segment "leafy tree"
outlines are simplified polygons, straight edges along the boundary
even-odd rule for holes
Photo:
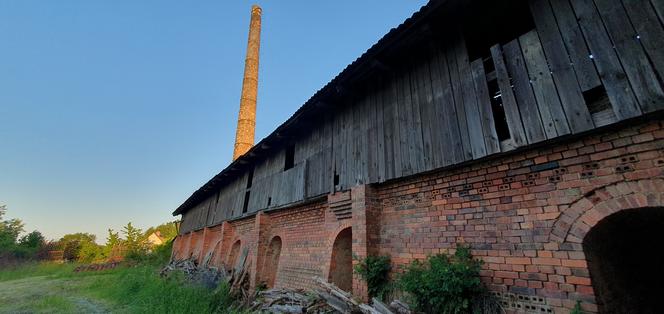
[[[123,241],[119,235],[119,233],[114,231],[109,228],[105,246],[104,245],[103,253],[106,258],[114,258],[122,256],[122,249]]]
[[[129,222],[125,227],[124,225],[122,232],[125,236],[124,245],[128,255],[138,254],[138,255],[146,253],[147,246],[143,238],[143,233],[141,229],[135,227]]]
[[[102,258],[102,247],[94,242],[90,242],[86,241],[80,243],[80,248],[78,253],[77,260],[82,262],[89,263],[98,259]]]
[[[88,233],[75,233],[73,234],[66,234],[59,240],[60,246],[63,250],[64,258],[66,260],[79,260],[81,256],[80,257],[81,250],[84,246],[88,246],[91,244],[97,245],[95,244],[96,236]]]
[[[17,219],[4,220],[4,216],[7,210],[6,205],[2,205],[0,208],[0,252],[13,252],[16,247],[18,238],[20,234],[24,231],[23,227],[24,225],[21,220]]]
[[[46,243],[44,236],[40,232],[35,230],[24,236],[20,239],[15,252],[16,257],[30,258],[34,258],[41,249]]]

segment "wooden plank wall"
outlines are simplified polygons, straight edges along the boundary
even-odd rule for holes
[[[619,121],[664,108],[664,94],[661,80],[664,75],[663,1],[601,0],[528,0],[536,28],[507,41],[487,48],[488,60],[469,60],[464,38],[459,31],[436,35],[421,49],[415,49],[399,62],[375,73],[366,84],[359,85],[343,100],[331,105],[335,107],[334,114],[323,114],[313,123],[314,127],[295,140],[295,167],[284,172],[284,149],[255,165],[251,189],[247,189],[247,174],[184,214],[181,230],[191,230],[241,216],[246,190],[251,191],[247,213],[288,204],[361,184],[376,183],[460,163],[565,135],[583,132],[597,127],[583,95],[601,86],[605,90],[613,111],[610,116]],[[496,81],[511,138],[500,142],[496,133],[491,92],[488,88],[488,77]],[[493,73],[486,73],[486,61],[493,64]],[[339,178],[338,187],[333,184],[335,173]]]

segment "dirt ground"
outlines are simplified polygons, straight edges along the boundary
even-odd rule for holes
[[[0,313],[109,313],[111,307],[105,302],[86,295],[83,292],[84,286],[94,277],[72,278],[54,278],[46,276],[37,276],[20,279],[0,282]],[[117,313],[117,308],[112,311]]]

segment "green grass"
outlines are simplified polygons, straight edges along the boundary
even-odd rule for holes
[[[72,274],[74,268],[79,265],[75,264],[67,264],[45,263],[31,262],[29,263],[23,264],[16,266],[10,266],[6,268],[0,269],[0,282],[38,276],[66,276]]]
[[[224,284],[213,291],[187,282],[176,274],[167,278],[161,278],[158,273],[159,267],[154,263],[145,263],[132,267],[120,267],[107,271],[74,273],[75,264],[45,264],[29,264],[9,269],[0,269],[0,313],[28,312],[33,313],[70,313],[74,312],[87,313],[101,312],[124,313],[244,313],[234,306],[235,301]]]
[[[34,302],[34,309],[39,312],[51,312],[70,313],[74,311],[75,307],[72,301],[62,296],[56,295],[44,296],[46,297],[41,298]]]

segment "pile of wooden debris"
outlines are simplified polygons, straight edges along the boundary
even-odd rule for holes
[[[325,281],[320,278],[315,278],[316,287],[313,291],[281,289],[272,289],[259,292],[256,297],[252,305],[251,309],[259,313],[354,313],[377,314],[410,314],[410,311],[406,305],[399,301],[394,301],[389,307],[378,300],[374,298],[371,305],[358,302],[352,298],[351,294],[340,289],[334,285]]]
[[[388,306],[374,298],[370,305],[359,302],[352,298],[351,294],[320,278],[315,278],[316,287],[312,290],[272,289],[261,291],[254,295],[249,294],[249,269],[252,261],[247,258],[247,252],[243,252],[240,256],[237,263],[233,269],[227,270],[223,267],[219,268],[208,266],[210,259],[207,255],[201,264],[197,264],[195,259],[175,260],[161,270],[161,276],[168,276],[173,270],[181,271],[187,280],[201,283],[210,288],[215,288],[222,282],[226,282],[230,287],[232,294],[238,296],[244,306],[249,308],[256,313],[351,313],[378,314],[411,314],[408,306],[398,300],[394,301]]]

